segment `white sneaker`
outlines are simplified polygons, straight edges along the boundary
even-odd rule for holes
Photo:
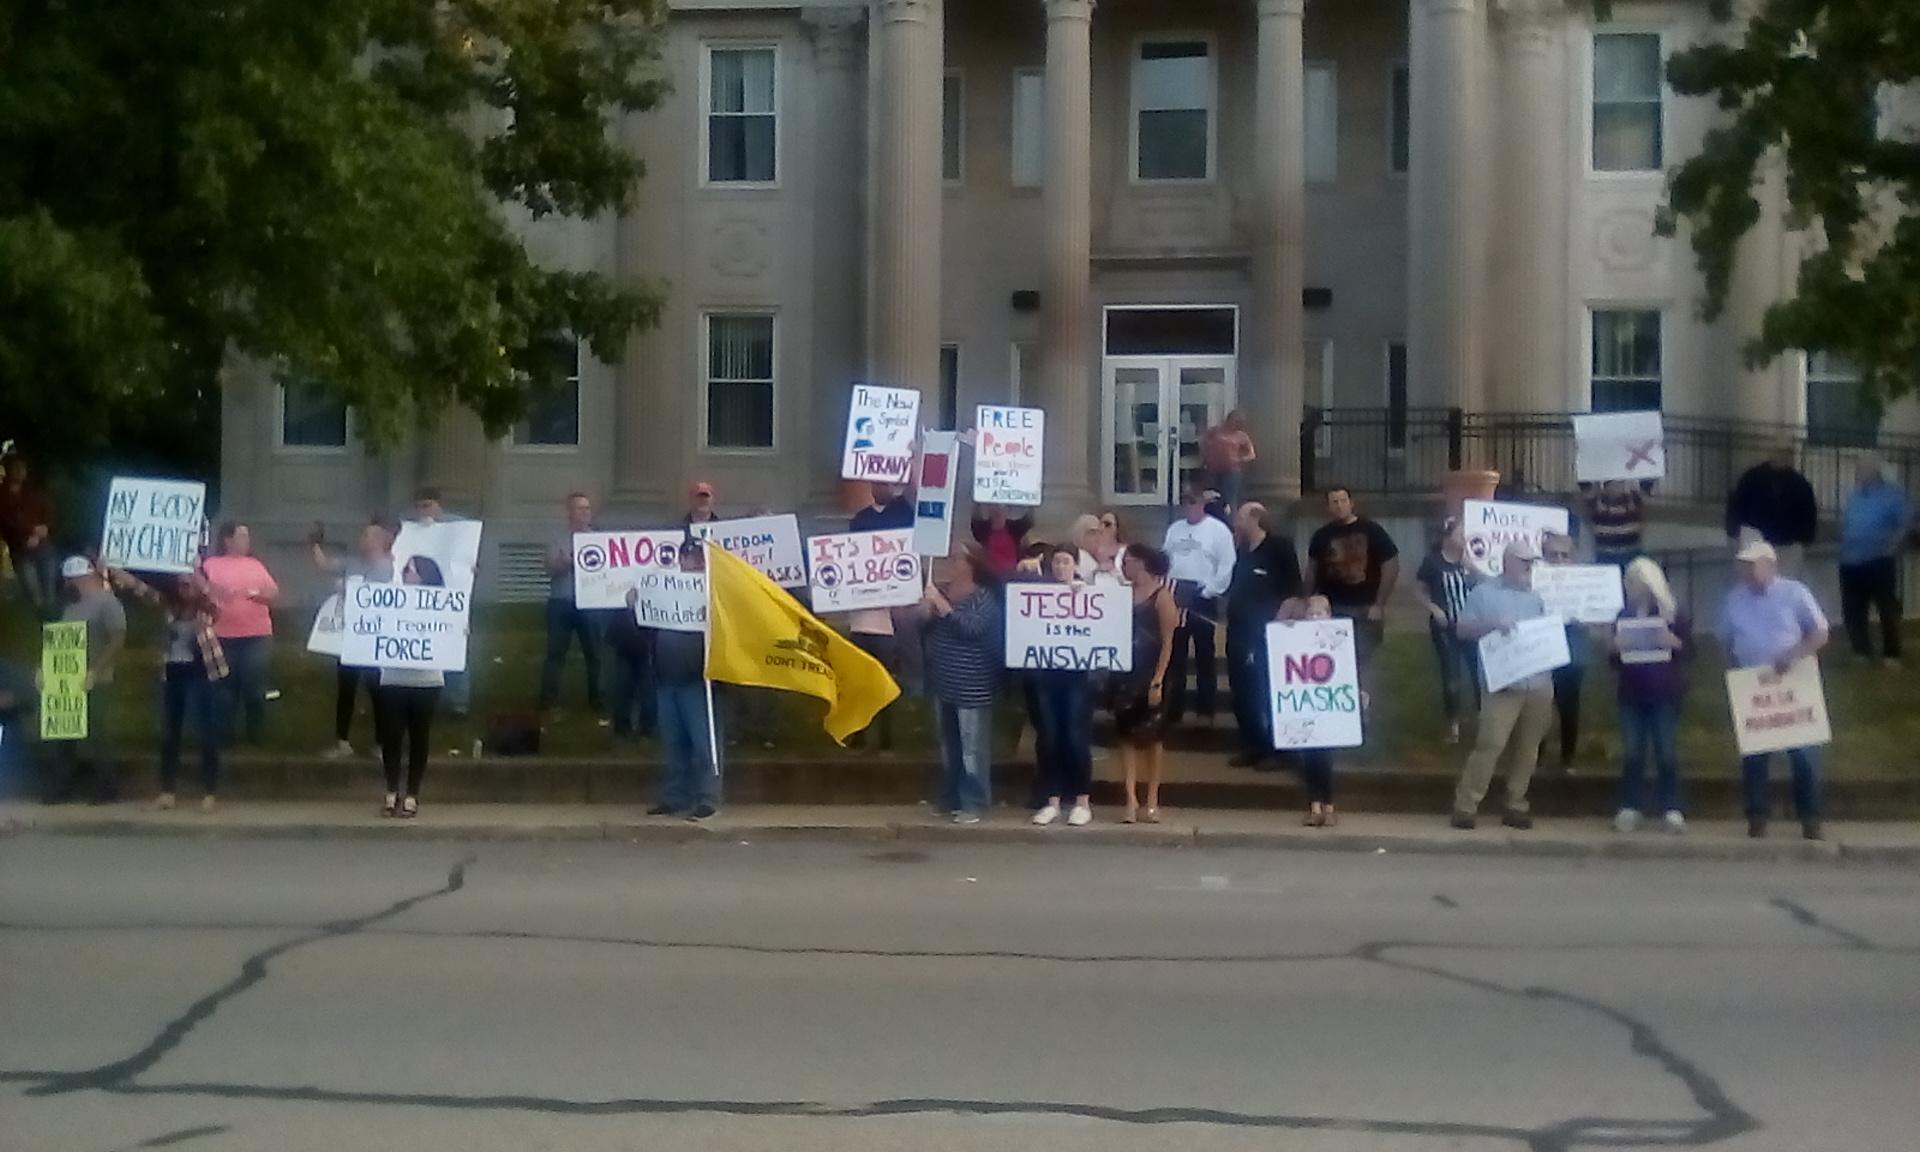
[[[955,825],[977,825],[981,823],[981,816],[965,811],[955,813],[952,819]]]
[[[1624,834],[1636,831],[1640,821],[1640,812],[1630,809],[1622,809],[1616,816],[1613,823],[1616,831]]]
[[[1033,814],[1030,822],[1037,826],[1044,826],[1052,824],[1060,817],[1060,811],[1058,805],[1050,803]]]
[[[355,752],[351,743],[345,740],[341,740],[323,754],[326,759],[341,759],[354,757]]]
[[[1094,818],[1089,806],[1082,804],[1076,804],[1072,809],[1068,817],[1069,826],[1080,827],[1090,824]]]
[[[1664,819],[1665,827],[1667,832],[1674,835],[1680,835],[1686,832],[1687,824],[1684,816],[1681,811],[1675,809],[1666,811]]]

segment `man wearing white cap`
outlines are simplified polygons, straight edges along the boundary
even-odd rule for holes
[[[55,742],[57,763],[63,771],[48,798],[53,803],[82,798],[90,803],[106,803],[117,799],[118,785],[107,737],[110,689],[125,642],[127,623],[126,612],[91,561],[79,555],[64,560],[60,572],[70,596],[61,620],[86,624],[88,736],[83,740]]]
[[[1504,826],[1524,830],[1533,827],[1526,795],[1553,712],[1552,674],[1543,672],[1483,695],[1476,742],[1457,785],[1451,820],[1452,827],[1465,830],[1475,827],[1478,809],[1504,753],[1510,757]],[[1472,643],[1495,632],[1511,632],[1520,621],[1547,616],[1546,605],[1532,587],[1532,573],[1539,554],[1531,542],[1522,538],[1506,546],[1499,580],[1482,581],[1468,594],[1455,627],[1461,641]]]
[[[1806,584],[1780,575],[1775,548],[1763,540],[1747,540],[1735,555],[1740,577],[1723,602],[1717,628],[1718,638],[1732,665],[1737,668],[1769,667],[1783,676],[1794,664],[1817,653],[1829,640],[1829,622]],[[1807,840],[1821,839],[1821,802],[1816,749],[1799,748],[1786,751],[1792,771],[1795,808]],[[1769,782],[1770,754],[1742,757],[1742,777],[1749,836],[1764,837],[1770,811]]]

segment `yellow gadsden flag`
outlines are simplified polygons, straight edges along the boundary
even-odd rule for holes
[[[838,743],[867,727],[877,713],[900,695],[898,686],[879,662],[816,618],[764,574],[709,540],[706,549],[710,599],[706,675],[712,681],[804,693],[824,700],[830,705],[823,726]]]

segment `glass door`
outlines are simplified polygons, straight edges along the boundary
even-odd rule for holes
[[[1200,480],[1202,469],[1200,441],[1206,429],[1222,421],[1234,401],[1233,357],[1109,357],[1105,374],[1104,497],[1115,505],[1170,506],[1176,503],[1182,487]]]
[[[1230,371],[1228,364],[1175,363],[1174,372],[1177,381],[1179,422],[1177,430],[1178,474],[1176,487],[1166,494],[1169,505],[1178,501],[1181,489],[1200,485],[1205,478],[1200,443],[1205,431],[1223,421],[1231,405]]]

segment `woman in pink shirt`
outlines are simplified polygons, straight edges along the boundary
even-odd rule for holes
[[[227,522],[220,527],[215,555],[204,560],[204,572],[219,611],[216,632],[230,665],[221,706],[222,743],[231,743],[234,733],[233,717],[236,706],[244,712],[246,741],[257,745],[262,741],[267,677],[271,655],[272,625],[271,608],[279,594],[278,586],[262,562],[252,555],[250,532],[247,525]]]

